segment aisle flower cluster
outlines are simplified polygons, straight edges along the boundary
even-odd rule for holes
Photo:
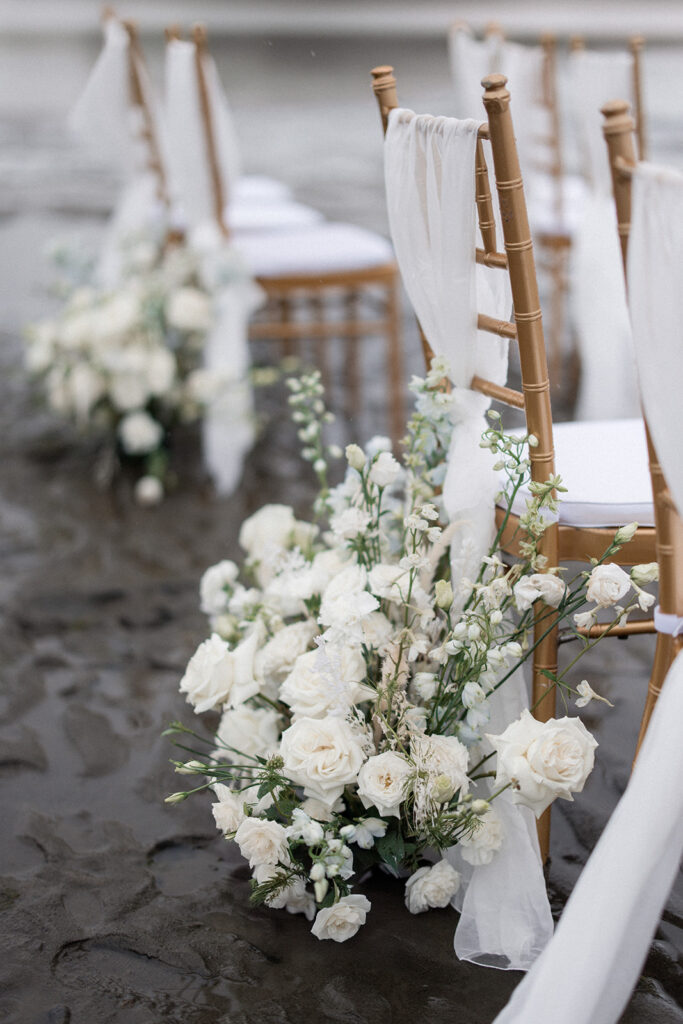
[[[224,374],[202,368],[203,343],[213,321],[212,298],[201,281],[197,256],[184,244],[169,245],[148,235],[130,240],[124,249],[124,266],[121,282],[115,290],[96,286],[83,263],[61,251],[60,262],[67,272],[62,288],[63,303],[56,316],[35,324],[27,331],[26,362],[29,370],[40,377],[49,407],[101,443],[96,475],[106,483],[122,459],[133,464],[139,472],[135,495],[142,504],[154,504],[162,498],[169,475],[169,435],[176,423],[195,421],[227,385]],[[244,273],[237,265],[225,268],[227,273]]]
[[[455,527],[447,523],[440,492],[452,429],[445,366],[436,360],[427,378],[413,380],[416,402],[401,465],[384,438],[346,448],[347,475],[338,487],[327,486],[330,451],[322,441],[326,414],[318,375],[292,381],[290,399],[305,452],[320,481],[316,523],[301,520],[285,505],[266,505],[242,524],[239,540],[246,556],[242,569],[227,559],[209,568],[201,582],[201,605],[212,631],[190,660],[179,688],[196,713],[221,712],[215,735],[208,737],[175,722],[168,731],[186,755],[174,763],[179,774],[196,777],[196,784],[167,798],[173,804],[202,789],[213,792],[213,813],[218,830],[237,845],[253,872],[253,901],[307,916],[318,939],[348,940],[365,921],[371,902],[351,887],[375,863],[396,874],[408,873],[404,902],[412,914],[450,905],[462,881],[447,852],[457,844],[465,861],[476,866],[490,863],[507,839],[495,802],[502,793],[540,814],[556,797],[569,800],[582,789],[593,764],[596,741],[577,716],[540,723],[526,710],[497,735],[487,725],[497,692],[532,653],[534,615],[549,629],[563,622],[582,648],[566,671],[550,677],[565,697],[583,705],[598,697],[586,681],[574,690],[565,674],[594,642],[578,632],[600,608],[613,607],[613,623],[650,599],[640,584],[655,573],[641,567],[631,576],[605,560],[566,583],[540,552],[544,530],[557,507],[558,478],[529,486],[528,437],[507,436],[494,415],[482,441],[499,465],[507,510],[525,482],[532,493],[522,523],[524,557],[510,567],[498,557],[495,539],[476,580],[451,579],[449,550]],[[620,530],[604,556],[609,557],[632,535],[635,525]]]

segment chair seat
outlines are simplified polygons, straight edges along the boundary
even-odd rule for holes
[[[231,200],[236,202],[245,201],[259,201],[263,202],[280,201],[291,199],[291,189],[280,181],[261,175],[247,175],[239,178],[231,190]]]
[[[559,522],[563,525],[577,527],[617,527],[636,520],[641,526],[654,527],[654,516],[645,431],[642,419],[631,420],[587,421],[554,424],[555,465],[567,492],[561,495]],[[528,490],[522,488],[514,501],[512,511],[518,515],[526,511],[526,501],[530,496]]]
[[[353,225],[325,222],[308,228],[265,232],[235,232],[234,240],[256,278],[271,278],[302,275],[329,274],[366,270],[392,262],[394,258],[392,246],[382,236]]]
[[[282,201],[262,201],[249,199],[243,200],[238,199],[230,203],[227,213],[227,220],[230,230],[235,232],[246,231],[270,231],[302,228],[321,223],[324,219],[320,212],[309,206],[288,200]]]

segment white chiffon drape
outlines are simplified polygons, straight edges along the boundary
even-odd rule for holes
[[[683,653],[669,671],[626,790],[581,875],[565,909],[553,940],[494,1024],[530,1024],[537,1021],[551,1021],[555,1024],[616,1024],[636,982],[683,855],[683,746],[680,732],[683,719]],[[679,286],[683,255],[683,174],[641,163],[634,175],[628,273],[629,299],[643,405],[662,467],[679,510],[683,510],[683,414],[680,397],[683,389],[683,364],[680,357],[680,335],[683,318],[683,292]]]
[[[493,539],[495,498],[500,486],[489,451],[479,446],[490,400],[469,387],[474,374],[503,385],[507,375],[507,341],[477,330],[477,311],[506,320],[512,307],[507,274],[475,265],[477,226],[474,188],[476,144],[479,122],[415,114],[405,109],[391,112],[385,144],[385,174],[390,230],[403,281],[427,340],[435,354],[447,357],[453,386],[454,429],[443,493],[449,520],[458,524],[451,553],[454,580],[474,577]],[[527,969],[553,932],[535,831],[528,814],[501,798],[499,805],[506,832],[504,848],[489,865],[473,868],[463,862],[456,848],[449,854],[466,881],[455,903],[462,911],[455,938],[455,949],[461,958],[504,968]],[[521,672],[499,689],[491,700],[492,728],[502,730],[528,704]]]
[[[600,107],[610,99],[631,97],[633,90],[633,60],[629,54],[579,51],[570,55],[571,96],[583,171],[589,183],[582,216],[577,228],[571,252],[570,271],[573,320],[577,336],[582,370],[576,413],[577,419],[620,419],[638,416],[640,412],[630,329],[607,151],[602,132]]]

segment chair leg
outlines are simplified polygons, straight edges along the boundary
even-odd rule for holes
[[[399,443],[405,433],[405,417],[403,387],[403,357],[401,339],[401,310],[398,272],[387,286],[387,352],[390,412],[389,418],[391,438],[395,449],[398,450]]]
[[[359,351],[360,337],[355,334],[351,334],[347,337],[346,346],[346,412],[348,419],[353,423],[358,416],[360,409],[360,382]],[[352,289],[343,297],[345,322],[355,324],[358,319],[360,294],[357,289]]]
[[[657,637],[654,661],[648,688],[644,711],[642,716],[634,761],[634,765],[645,736],[650,719],[659,696],[665,679],[671,665],[676,656],[683,647],[683,638],[675,638],[669,635],[658,633]]]
[[[542,673],[544,669],[556,674],[558,659],[558,633],[556,628],[540,640],[534,651],[533,662],[532,704],[534,717],[543,723],[554,716],[556,704],[555,684]],[[550,835],[550,807],[538,818],[537,827],[542,863],[546,862],[549,853]],[[548,627],[547,606],[542,605],[534,625],[534,637],[535,641],[542,637]],[[547,618],[541,618],[545,613]]]

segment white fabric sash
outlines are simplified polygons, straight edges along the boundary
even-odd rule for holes
[[[449,54],[455,98],[455,111],[458,118],[475,118],[482,115],[483,109],[481,80],[498,69],[498,60],[501,41],[500,36],[493,34],[489,35],[482,40],[475,39],[469,27],[462,25],[455,25],[449,33]]]
[[[451,553],[454,582],[475,576],[494,535],[494,498],[500,487],[490,452],[479,447],[489,400],[468,387],[474,374],[503,385],[507,371],[507,341],[476,331],[477,310],[504,320],[512,308],[507,273],[476,266],[475,152],[479,122],[417,115],[404,109],[391,112],[385,146],[385,170],[389,220],[393,242],[404,284],[426,337],[435,353],[447,357],[454,386],[454,430],[443,494],[448,517],[459,525]],[[504,968],[527,969],[549,937],[552,927],[534,826],[516,806],[500,800],[500,811],[506,830],[504,848],[489,865],[473,869],[462,863],[457,848],[450,853],[467,882],[457,904],[463,910],[454,941],[459,957]],[[504,729],[527,706],[522,674],[499,689],[491,700],[492,728]]]
[[[681,338],[683,315],[683,174],[641,162],[637,167],[633,182],[631,226],[628,265],[629,297],[635,351],[643,405],[654,445],[666,479],[678,509],[683,510],[683,364],[681,352]]]
[[[530,1024],[539,1020],[558,1024],[616,1024],[636,982],[679,866],[683,848],[683,746],[680,739],[680,723],[683,719],[683,653],[669,671],[628,786],[579,879],[552,940],[494,1024]]]
[[[581,358],[582,371],[576,418],[588,420],[632,418],[640,413],[630,329],[607,151],[602,132],[600,108],[606,101],[616,98],[631,98],[633,89],[633,62],[630,54],[578,51],[570,55],[571,94],[580,146],[583,171],[590,188],[574,240],[570,268],[573,319]]]

